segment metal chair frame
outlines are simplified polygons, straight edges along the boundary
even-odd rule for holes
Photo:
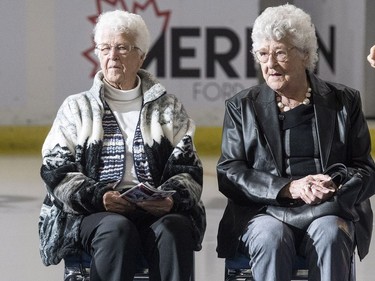
[[[65,264],[64,273],[64,281],[90,281],[90,268],[91,256],[84,252],[81,256],[74,256],[68,257],[64,259]],[[143,258],[139,263],[139,268],[138,268],[133,280],[136,281],[149,281],[149,271],[147,263]],[[195,281],[194,263],[193,268],[192,274],[191,281]]]
[[[225,258],[225,270],[224,281],[253,281],[252,274],[249,264],[250,259],[243,255],[239,255],[233,258]],[[292,281],[297,280],[308,280],[308,271],[306,261],[303,257],[298,256],[293,270]],[[355,253],[353,255],[351,263],[350,281],[356,281]]]
[[[83,252],[81,256],[71,256],[64,259],[65,264],[64,273],[64,281],[90,281],[90,268],[91,256]],[[133,280],[142,281],[149,281],[149,273],[148,266],[145,260],[142,259],[139,263],[139,267]]]
[[[65,267],[64,277],[64,281],[90,281],[90,268],[88,267],[84,267],[80,264],[77,268],[77,266],[72,267],[72,266]],[[149,279],[148,269],[144,269],[141,271],[137,272],[133,280],[142,281],[148,281]]]

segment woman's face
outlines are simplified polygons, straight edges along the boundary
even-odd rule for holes
[[[134,88],[136,81],[137,72],[140,68],[144,60],[144,55],[138,48],[134,48],[134,39],[127,34],[110,31],[104,31],[99,38],[97,45],[100,64],[104,77],[108,83],[117,88],[124,90],[128,90]],[[128,48],[131,45],[129,53],[124,54],[124,48]]]
[[[278,92],[286,92],[294,88],[299,83],[304,80],[306,76],[305,72],[306,68],[306,58],[297,48],[283,41],[264,41],[260,48],[256,52],[261,68],[263,77],[270,88]]]

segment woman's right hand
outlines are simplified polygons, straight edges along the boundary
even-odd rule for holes
[[[375,45],[371,47],[369,55],[368,54],[367,59],[370,64],[374,69],[375,67]]]
[[[104,194],[103,199],[103,203],[106,210],[107,211],[118,213],[122,214],[131,212],[135,210],[136,209],[136,205],[132,203],[120,196],[120,193],[117,191],[109,191]]]
[[[306,203],[306,204],[313,205],[319,204],[327,200],[333,196],[337,188],[328,175],[318,174],[316,175],[310,175],[300,179],[292,181],[289,185],[285,187],[290,198],[295,199],[300,199]]]

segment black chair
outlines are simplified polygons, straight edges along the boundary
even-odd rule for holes
[[[65,264],[64,275],[64,281],[90,281],[90,268],[91,256],[84,252],[81,256],[69,256],[64,259]],[[138,262],[138,266],[136,274],[133,280],[136,281],[149,281],[149,274],[148,265],[144,257]],[[191,281],[195,281],[194,272],[194,265],[192,274]]]
[[[64,259],[65,264],[64,275],[64,281],[89,281],[91,256],[84,252],[81,256],[69,256]],[[148,266],[146,261],[143,257],[138,263],[137,272],[133,280],[142,281],[149,281]]]
[[[225,276],[224,281],[253,281],[251,270],[249,264],[250,260],[245,256],[240,254],[232,258],[225,259]],[[293,273],[292,280],[308,280],[308,271],[306,261],[303,257],[297,257],[297,259],[293,269]],[[351,265],[350,281],[356,281],[355,262],[355,255],[353,254]]]

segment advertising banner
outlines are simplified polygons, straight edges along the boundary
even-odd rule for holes
[[[149,27],[152,38],[152,45],[147,58],[143,66],[156,76],[166,88],[168,92],[175,94],[184,104],[189,112],[200,126],[221,125],[225,99],[239,91],[256,83],[256,74],[252,57],[249,47],[251,26],[258,13],[257,1],[253,0],[247,1],[240,0],[228,1],[210,1],[192,0],[186,1],[164,0],[131,1],[120,0],[116,1],[56,1],[56,38],[57,46],[62,46],[62,52],[56,52],[57,58],[57,104],[61,102],[67,95],[87,89],[91,84],[93,75],[100,69],[94,52],[94,44],[91,39],[92,30],[97,17],[102,12],[107,10],[122,9],[139,14],[143,17]],[[233,7],[241,7],[234,14]]]
[[[365,48],[366,24],[365,18],[366,0],[360,0],[355,1],[345,0],[317,0],[311,1],[299,0],[295,0],[294,4],[309,13],[317,30],[319,38],[319,46],[320,50],[319,54],[320,60],[318,66],[318,74],[324,79],[344,84],[360,91],[362,96],[362,103],[366,104],[368,98],[372,98],[364,92],[365,77],[364,72],[367,65],[366,58],[368,50]]]
[[[3,89],[0,116],[0,125],[47,125],[52,122],[58,108],[66,96],[88,90],[91,86],[93,77],[99,69],[98,61],[94,53],[92,33],[98,15],[105,11],[120,9],[140,14],[145,20],[150,30],[152,38],[151,48],[143,67],[155,75],[167,89],[171,93],[175,94],[184,104],[188,112],[200,127],[221,127],[225,100],[241,90],[254,85],[259,81],[253,58],[251,52],[251,30],[254,20],[260,12],[260,0],[233,0],[229,1],[199,0],[86,0],[52,1],[48,0],[20,1],[3,0],[1,4],[0,28],[4,39],[0,44],[0,48],[3,53],[3,62],[0,73],[0,82]],[[317,69],[318,74],[325,79],[346,84],[362,91],[364,82],[363,67],[365,60],[364,45],[364,27],[365,1],[335,0],[330,1],[322,0],[309,1],[297,0],[293,3],[302,8],[311,15],[317,30],[320,60]]]

